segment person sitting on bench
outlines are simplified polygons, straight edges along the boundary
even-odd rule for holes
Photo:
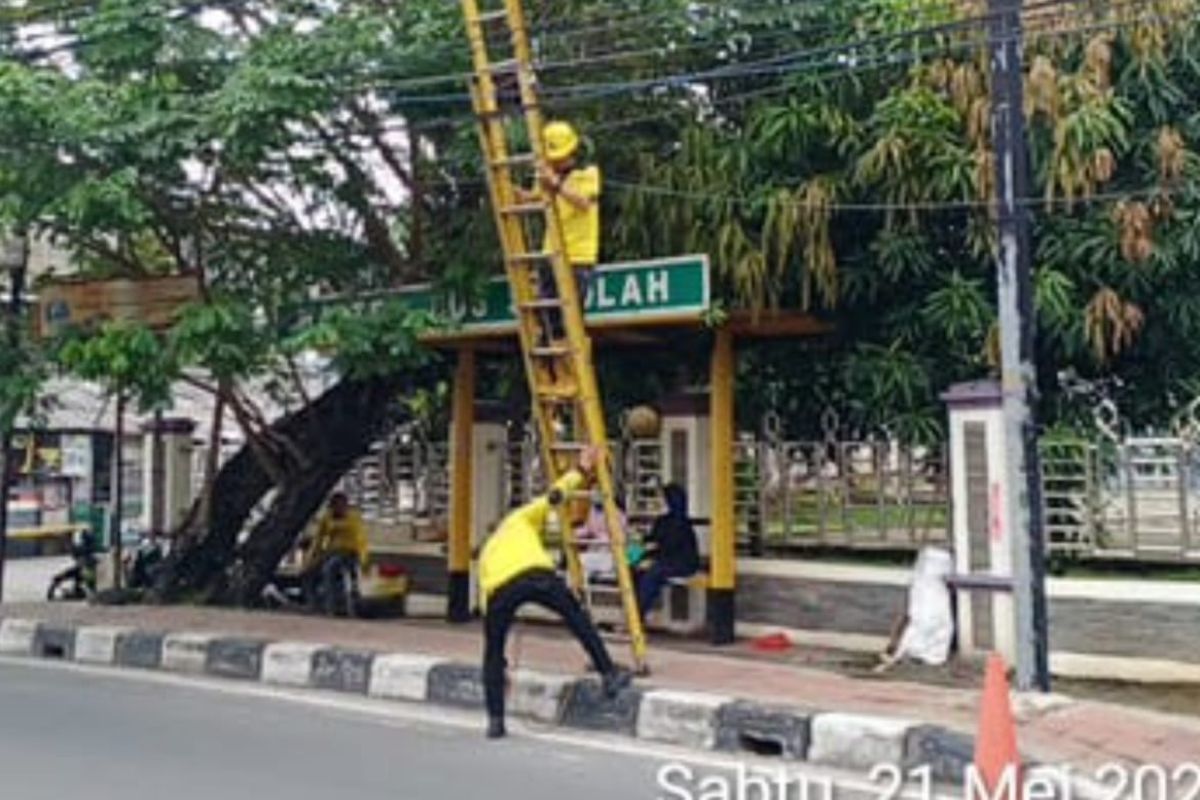
[[[663,499],[666,510],[655,521],[644,541],[646,553],[639,566],[637,585],[639,608],[643,620],[656,603],[663,589],[671,579],[686,578],[695,574],[701,567],[696,533],[689,518],[687,493],[681,486],[671,483],[663,487]]]
[[[312,609],[334,616],[341,609],[339,583],[348,576],[354,581],[359,569],[366,566],[369,555],[368,537],[363,519],[357,511],[351,508],[346,494],[339,491],[331,495],[327,510],[320,520],[316,534],[304,556],[301,577],[306,601]]]
[[[605,512],[602,495],[594,490],[589,507],[589,511],[583,525],[577,527],[575,533],[582,567],[587,577],[610,578],[616,574],[612,555],[610,534]],[[617,501],[622,529],[628,531],[622,500],[618,497]]]

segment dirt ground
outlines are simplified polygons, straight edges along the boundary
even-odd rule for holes
[[[816,647],[796,646],[779,653],[758,652],[750,641],[741,641],[726,654],[743,658],[827,669],[859,680],[886,682],[892,681],[917,682],[945,687],[982,689],[984,663],[982,659],[953,659],[944,666],[934,667],[911,663],[898,664],[883,673],[874,672],[878,658],[872,654]],[[1052,688],[1053,692],[1079,698],[1191,716],[1200,718],[1200,684],[1137,684],[1115,681],[1055,679]],[[670,647],[700,652],[712,649],[703,641],[671,639]]]

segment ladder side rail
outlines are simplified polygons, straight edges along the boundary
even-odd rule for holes
[[[558,376],[567,376],[579,390],[583,386],[578,359],[578,337],[571,334],[571,313],[579,314],[578,294],[573,273],[568,262],[560,217],[556,203],[547,197],[544,202],[545,236],[558,299],[569,352],[566,358],[555,359],[555,371]],[[547,164],[544,138],[542,134],[544,122],[538,101],[536,77],[532,69],[532,54],[521,0],[505,0],[517,76],[520,100],[523,107],[529,144],[536,159],[536,181]],[[531,378],[531,392],[539,424],[544,461],[548,466],[548,479],[555,482],[570,466],[570,452],[554,450],[558,435],[545,402],[538,392],[538,385],[547,385],[542,374],[533,371]],[[560,534],[571,586],[579,593],[584,587],[584,576],[574,529],[576,503],[565,502],[560,513]],[[579,429],[579,410],[577,406],[572,424]],[[523,314],[532,326],[533,314]],[[535,277],[534,268],[527,267],[531,277]],[[546,340],[550,341],[550,332],[546,330]],[[528,287],[534,281],[526,280]]]
[[[528,252],[526,233],[521,220],[502,211],[516,203],[516,195],[508,172],[493,166],[499,161],[508,157],[504,125],[497,113],[499,108],[495,83],[490,70],[491,64],[481,24],[470,22],[479,19],[480,13],[478,0],[461,0],[463,9],[475,73],[471,94],[477,116],[480,144],[486,160],[485,168],[494,218],[501,238],[502,249],[506,255]],[[518,333],[523,362],[531,387],[537,387],[541,377],[531,352],[537,341],[537,332],[527,314],[518,313]],[[552,427],[543,407],[535,399],[534,417],[540,432],[540,447],[551,484],[559,477],[558,466],[551,448]],[[506,257],[505,268],[514,303],[520,308],[534,298],[534,288],[520,267]]]
[[[626,551],[626,535],[618,507],[602,404],[592,360],[592,349],[572,266],[569,261],[558,206],[553,197],[543,197],[544,249],[553,274],[566,349],[565,356],[533,354],[540,340],[557,347],[544,316],[534,312],[531,303],[539,293],[535,259],[528,258],[530,233],[518,215],[505,212],[518,202],[513,173],[514,160],[509,158],[506,131],[501,116],[478,0],[461,0],[475,69],[471,93],[479,124],[480,144],[485,156],[489,192],[505,258],[505,269],[517,309],[519,341],[529,383],[547,478],[554,482],[568,469],[572,451],[556,447],[558,436],[548,394],[550,373],[573,382],[576,393],[572,423],[576,440],[600,447],[595,479],[603,498],[604,512],[636,666],[644,666],[645,639]],[[548,165],[530,43],[521,0],[504,0],[522,111],[539,181]],[[571,512],[577,503],[567,500],[560,515],[562,540],[572,586],[578,591],[585,588]]]
[[[578,407],[588,443],[601,447],[601,457],[596,471],[599,488],[604,499],[605,518],[627,625],[631,638],[635,661],[641,666],[645,656],[645,635],[627,554],[626,534],[616,496],[604,414],[595,373],[591,346],[573,269],[567,258],[564,235],[556,203],[548,202],[546,211],[548,230],[554,256],[552,263],[562,307],[563,320],[575,378],[578,388]],[[545,165],[545,143],[542,136],[543,120],[534,98],[536,89],[530,73],[523,73],[520,82],[522,101],[526,105],[527,128],[541,167]],[[528,65],[531,54],[524,28],[520,0],[506,0],[513,29],[514,48],[519,63]]]

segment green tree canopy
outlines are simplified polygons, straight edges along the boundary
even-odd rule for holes
[[[985,375],[995,358],[991,201],[994,188],[984,4],[935,0],[704,2],[679,0],[530,0],[528,8],[549,113],[576,121],[606,173],[604,257],[611,260],[704,251],[713,258],[726,306],[798,308],[829,317],[837,333],[817,343],[781,344],[746,353],[742,408],[754,414],[772,397],[797,435],[813,432],[826,405],[850,411],[857,426],[930,435],[941,416],[936,394],[951,381]],[[206,308],[185,317],[174,339],[177,359],[238,381],[262,371],[284,375],[296,347],[319,343],[350,371],[383,353],[412,356],[411,341],[368,345],[373,337],[411,329],[378,304],[335,316],[326,330],[295,336],[315,319],[305,308],[314,292],[352,295],[420,277],[470,287],[500,267],[465,91],[467,54],[456,4],[430,0],[387,6],[359,2],[183,5],[167,0],[105,0],[71,6],[36,2],[7,17],[42,20],[55,32],[8,37],[0,69],[0,206],[5,219],[57,237],[91,274],[197,273],[206,289]],[[1135,421],[1160,422],[1198,383],[1195,226],[1195,0],[1112,1],[1086,4],[1029,3],[1026,87],[1036,193],[1024,201],[1035,218],[1040,349],[1048,420],[1069,414],[1055,393],[1054,371],[1070,366],[1086,376],[1121,375],[1138,390],[1121,401]]]

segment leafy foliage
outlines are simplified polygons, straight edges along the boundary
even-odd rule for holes
[[[229,382],[285,373],[298,348],[319,348],[347,375],[369,375],[422,361],[416,335],[430,320],[388,303],[359,303],[312,318],[301,312],[315,292],[359,295],[418,278],[470,290],[501,268],[476,145],[462,101],[438,97],[462,87],[425,80],[463,72],[468,62],[456,5],[435,0],[382,5],[368,2],[184,5],[168,0],[101,0],[84,15],[49,15],[70,43],[65,52],[32,54],[10,42],[0,63],[0,219],[58,238],[94,276],[198,272],[207,295],[156,348],[120,327],[63,350],[63,364],[81,374],[119,376],[136,353],[167,371],[199,367]],[[783,412],[792,435],[815,435],[825,406],[836,406],[852,428],[932,436],[943,414],[937,395],[950,382],[984,375],[995,362],[993,174],[987,53],[981,50],[980,2],[874,0],[699,3],[688,0],[642,0],[616,9],[610,0],[528,0],[552,114],[571,117],[586,135],[588,156],[605,167],[605,260],[709,252],[715,265],[720,313],[786,307],[825,316],[837,333],[819,342],[775,343],[744,348],[740,406],[750,416],[770,405]],[[1060,408],[1052,373],[1067,366],[1086,376],[1120,375],[1137,390],[1121,400],[1137,424],[1160,422],[1200,376],[1200,195],[1197,191],[1200,84],[1195,0],[1153,0],[1154,16],[1136,18],[1112,3],[1085,4],[1073,16],[1031,15],[1025,91],[1035,191],[1022,202],[1035,223],[1039,356],[1049,419]],[[604,366],[613,406],[644,397],[650,382],[618,379],[646,357],[624,354]],[[699,76],[624,93],[564,97],[563,90],[599,81],[638,80],[690,72]]]
[[[98,382],[114,394],[120,393],[135,400],[143,411],[168,405],[171,395],[171,383],[178,374],[178,364],[156,335],[143,326],[126,323],[107,323],[94,335],[69,337],[57,352],[57,360],[66,369],[84,379]]]
[[[408,117],[403,100],[381,88],[384,83],[427,68],[429,53],[451,51],[426,45],[458,31],[457,9],[430,3],[392,8],[353,2],[321,7],[306,3],[182,4],[168,0],[102,0],[71,13],[31,7],[27,14],[42,25],[33,41],[6,38],[0,46],[0,220],[70,250],[83,276],[98,279],[180,273],[197,274],[205,301],[187,310],[173,330],[159,335],[134,325],[114,324],[75,333],[65,345],[47,350],[62,370],[135,395],[146,409],[169,402],[169,384],[186,369],[204,371],[225,387],[264,377],[295,375],[287,360],[296,350],[292,320],[314,292],[354,293],[382,288],[429,272],[408,212],[419,168],[413,154],[430,145],[419,133],[394,128],[394,120]],[[328,354],[353,374],[385,368],[401,371],[417,356],[413,334],[425,319],[364,306],[353,321],[358,333],[332,338]],[[15,371],[4,371],[14,396],[27,392]],[[439,67],[461,68],[466,54],[460,51]],[[378,357],[369,370],[362,365],[370,354]]]
[[[427,314],[413,312],[399,302],[391,301],[366,315],[357,309],[335,307],[289,341],[289,347],[297,351],[308,349],[333,353],[335,362],[341,374],[359,380],[396,373],[398,365],[417,367],[430,361],[433,353],[418,342],[419,335],[434,325],[435,319]]]
[[[758,413],[769,396],[795,435],[818,435],[821,411],[832,405],[857,432],[904,427],[929,434],[944,416],[937,396],[950,382],[984,376],[998,361],[992,221],[987,209],[995,190],[986,54],[974,43],[945,52],[955,34],[939,33],[904,40],[911,60],[870,69],[788,74],[774,80],[780,92],[683,121],[673,143],[641,154],[638,187],[620,195],[610,241],[621,257],[703,250],[715,256],[724,291],[734,304],[800,307],[830,316],[839,334],[831,342],[771,348],[784,367],[744,370],[741,407]],[[1129,19],[1103,4],[1043,25],[1054,33],[1032,38],[1026,53],[1026,102],[1036,197],[1024,201],[1034,219],[1039,347],[1045,419],[1052,425],[1060,407],[1055,373],[1069,368],[1090,377],[1121,376],[1130,390],[1119,400],[1136,425],[1162,425],[1200,367],[1195,232],[1196,123],[1198,27],[1192,0],[1169,0],[1155,20]],[[822,18],[826,42],[912,29],[917,3],[839,3]],[[933,19],[969,19],[971,5],[932,2],[920,8]],[[802,31],[788,44],[804,46]]]

